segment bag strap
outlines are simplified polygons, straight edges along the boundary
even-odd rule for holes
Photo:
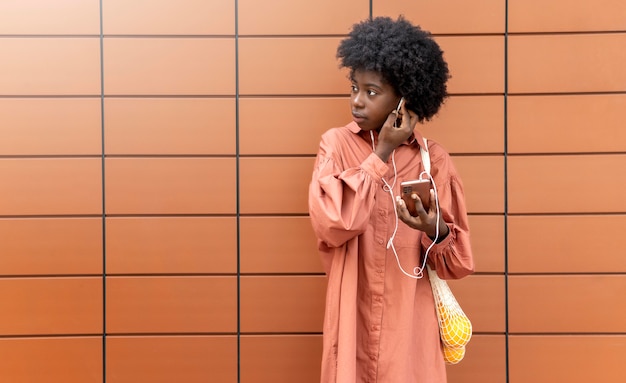
[[[430,174],[430,159],[429,155],[427,151],[428,146],[426,138],[423,138],[423,145],[420,145],[420,151],[425,172],[429,174]]]

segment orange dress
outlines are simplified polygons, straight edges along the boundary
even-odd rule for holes
[[[417,178],[423,169],[419,148],[422,138],[418,131],[394,151],[395,173],[391,158],[387,164],[374,154],[369,132],[364,132],[353,122],[344,127],[331,129],[323,135],[316,160],[309,192],[309,210],[323,265],[328,278],[323,334],[323,347],[321,381],[343,383],[366,382],[399,383],[411,382],[438,383],[447,381],[432,293],[427,274],[420,280],[402,274],[392,248],[386,245],[396,226],[394,197],[400,194],[400,182]],[[448,153],[437,142],[429,141],[431,172],[437,187],[442,214],[450,229],[448,236],[430,250],[427,261],[443,280],[461,278],[473,272],[474,265],[469,238],[469,231],[462,183]],[[401,266],[408,272],[421,265],[423,252],[433,242],[425,235],[399,221],[393,243]],[[383,178],[393,189],[393,197],[384,187]]]

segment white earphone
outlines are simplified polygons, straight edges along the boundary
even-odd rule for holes
[[[434,192],[436,207],[436,230],[435,238],[426,250],[424,254],[424,258],[421,266],[414,266],[412,275],[405,271],[400,262],[393,241],[397,232],[399,219],[397,211],[394,207],[395,221],[395,227],[393,232],[387,243],[387,248],[391,248],[395,256],[398,266],[403,274],[411,278],[420,279],[424,276],[424,272],[429,252],[439,239],[439,231],[440,209],[437,188],[433,178],[430,172],[430,158],[427,149],[427,141],[424,137],[423,143],[420,147],[420,151],[424,167],[424,171],[420,173],[419,178],[426,176],[430,179]],[[395,206],[396,200],[393,195],[393,191],[397,178],[397,170],[395,162],[395,149],[392,153],[392,163],[394,171],[394,179],[391,186],[383,177],[382,180],[385,185],[382,189],[389,193]],[[370,131],[372,150],[375,151],[374,133]],[[401,99],[398,109],[401,105],[403,100]]]

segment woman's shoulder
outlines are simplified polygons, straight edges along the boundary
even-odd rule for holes
[[[431,159],[432,167],[438,173],[440,177],[443,177],[449,180],[458,180],[459,178],[458,172],[455,165],[455,161],[446,148],[440,143],[438,141],[427,138],[428,146],[428,152]]]
[[[431,158],[431,162],[442,161],[450,161],[451,157],[447,149],[442,144],[435,140],[431,139],[427,137],[423,137],[427,140],[428,148],[428,152]]]
[[[359,139],[359,131],[358,126],[353,126],[352,123],[347,125],[339,127],[334,127],[329,129],[322,134],[322,144],[329,145],[342,145],[346,144],[350,145]]]

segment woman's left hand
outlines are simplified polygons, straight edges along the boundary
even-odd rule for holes
[[[434,196],[434,192],[431,188],[430,193],[430,207],[428,211],[425,210],[421,201],[415,193],[410,197],[414,199],[416,214],[416,216],[412,216],[409,212],[404,201],[401,197],[397,196],[396,199],[396,208],[399,219],[410,227],[424,232],[432,239],[434,239],[436,235],[437,225],[439,226],[439,240],[445,238],[449,232],[449,228],[445,222],[441,214],[439,214],[439,220],[437,223],[437,212],[436,199]]]

